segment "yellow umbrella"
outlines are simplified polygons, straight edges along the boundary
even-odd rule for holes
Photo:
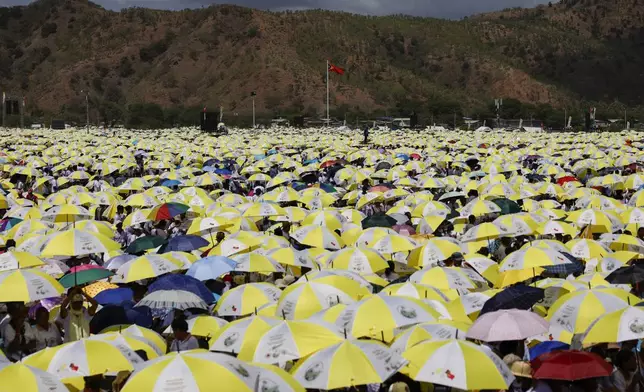
[[[144,367],[133,375],[123,387],[122,392],[159,392],[166,391],[176,386],[177,374],[182,374],[182,382],[194,386],[194,390],[205,391],[213,388],[213,380],[217,380],[220,385],[225,385],[226,390],[244,392],[251,392],[275,388],[280,391],[291,392],[305,392],[304,388],[299,385],[288,373],[276,367],[250,364],[225,354],[213,353],[203,350],[196,350],[180,353],[171,353],[154,361],[147,362]]]
[[[551,307],[546,318],[553,324],[558,325],[570,333],[584,333],[592,323],[603,314],[621,309],[626,307],[631,303],[637,303],[639,299],[625,291],[618,289],[595,289],[591,290],[580,290],[571,292],[559,298]]]
[[[508,389],[514,378],[507,365],[488,348],[468,341],[450,339],[438,341],[424,341],[408,349],[402,355],[410,362],[401,372],[418,381],[442,385],[463,390],[504,390]]]

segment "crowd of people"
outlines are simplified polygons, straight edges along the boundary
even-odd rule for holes
[[[53,376],[54,382],[38,384],[35,390],[133,391],[160,391],[181,384],[184,391],[297,391],[312,390],[417,391],[478,390],[522,392],[637,392],[643,385],[644,308],[639,308],[644,270],[638,262],[644,252],[644,179],[641,169],[643,156],[638,134],[553,134],[372,131],[363,135],[329,129],[236,130],[217,138],[186,129],[159,131],[0,131],[1,191],[0,301],[6,315],[0,322],[0,391],[4,369],[20,366],[39,377]],[[256,380],[234,384],[250,371]]]

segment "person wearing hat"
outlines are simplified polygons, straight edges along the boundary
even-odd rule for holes
[[[64,343],[73,342],[90,336],[90,321],[96,312],[98,304],[95,300],[86,294],[78,287],[73,287],[69,292],[67,296],[63,301],[60,308],[59,322],[62,323],[64,334]],[[91,304],[88,310],[82,305],[86,299]]]
[[[529,362],[521,360],[521,358],[514,354],[508,354],[502,359],[510,369],[513,374],[516,378],[510,386],[508,390],[510,392],[524,392],[530,389],[532,382],[532,370]]]

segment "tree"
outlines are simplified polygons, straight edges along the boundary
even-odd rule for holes
[[[126,125],[130,128],[148,129],[153,128],[162,128],[164,125],[164,113],[162,108],[158,104],[150,103],[137,103],[129,106],[128,109],[128,113]]]

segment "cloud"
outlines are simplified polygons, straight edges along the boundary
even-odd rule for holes
[[[226,1],[198,0],[93,0],[106,8],[116,10],[127,7],[138,6],[151,8],[172,9],[197,8],[219,3],[232,3],[249,7],[273,10],[300,10],[321,8],[355,13],[376,15],[403,14],[444,18],[459,18],[469,15],[512,7],[533,7],[539,4],[547,3],[548,0],[394,0],[255,0],[230,0]],[[14,5],[27,4],[29,0],[0,0],[0,5]]]

